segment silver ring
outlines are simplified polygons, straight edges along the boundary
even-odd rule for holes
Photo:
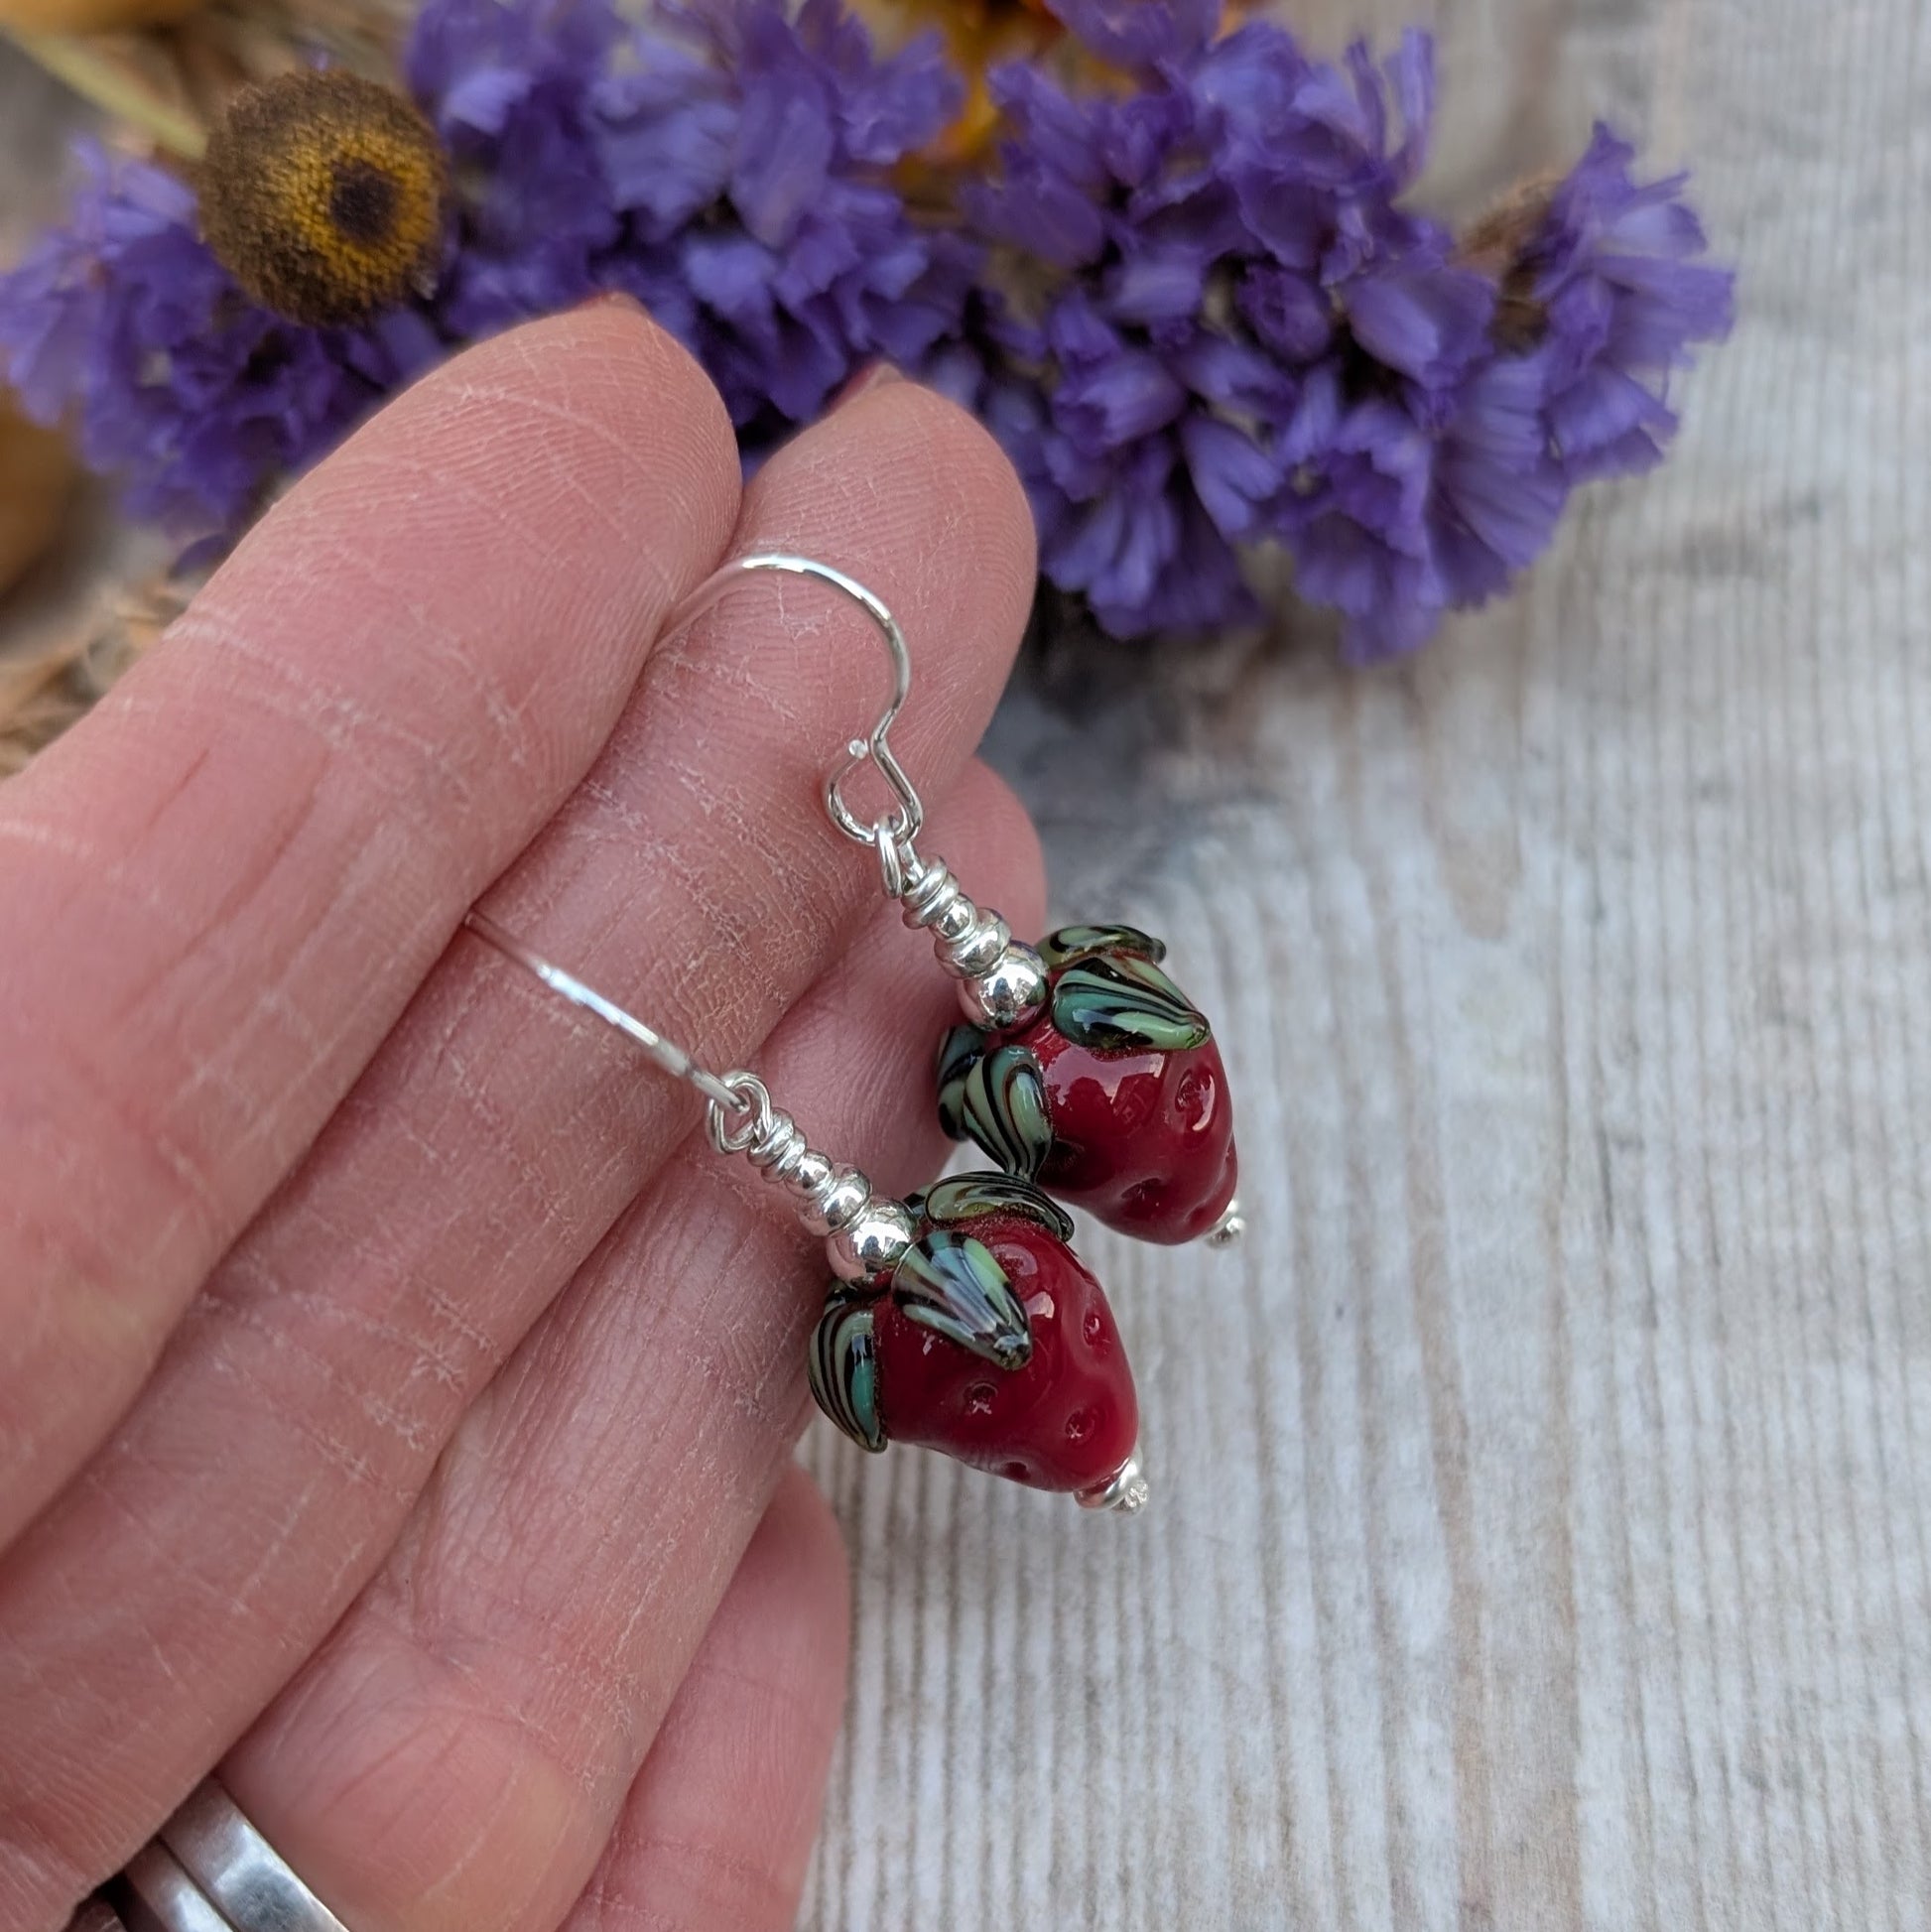
[[[68,1923],[65,1932],[128,1932],[123,1919],[105,1897],[97,1894],[86,1901],[77,1909]]]
[[[294,1871],[214,1780],[205,1780],[159,1832],[158,1838],[220,1915],[211,1932],[349,1932],[345,1926]],[[202,1932],[202,1928],[186,1921],[168,1928],[168,1932]]]
[[[166,1848],[157,1841],[149,1843],[129,1861],[121,1875],[119,1891],[127,1932],[233,1932],[228,1925]]]

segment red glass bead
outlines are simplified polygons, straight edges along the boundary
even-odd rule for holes
[[[1101,1285],[1057,1236],[1029,1222],[988,1219],[971,1224],[971,1234],[988,1248],[1006,1274],[1026,1315],[1032,1350],[1024,1366],[1004,1371],[909,1319],[898,1306],[886,1301],[875,1315],[880,1419],[889,1440],[932,1447],[974,1467],[1035,1488],[1062,1492],[1100,1488],[1134,1453],[1138,1428],[1137,1398],[1130,1365]]]
[[[1184,1051],[1106,1055],[1070,1043],[1046,1020],[1023,1036],[1044,1074],[1054,1140],[1036,1178],[1043,1188],[1122,1232],[1153,1242],[1182,1244],[1213,1231],[1234,1198],[1239,1173],[1225,1070],[1214,1040]]]
[[[997,1173],[948,1179],[907,1200],[916,1237],[886,1278],[834,1287],[815,1333],[810,1357],[811,1388],[822,1409],[850,1439],[875,1452],[895,1441],[924,1445],[1031,1487],[1077,1494],[1089,1503],[1136,1508],[1146,1492],[1133,1464],[1139,1413],[1131,1368],[1104,1292],[1067,1245],[1073,1226],[1063,1210],[1027,1182]]]
[[[1008,1172],[1032,1181],[1118,1230],[1160,1244],[1191,1241],[1216,1229],[1232,1203],[1237,1183],[1237,1157],[1227,1077],[1209,1024],[1162,969],[1162,944],[1130,927],[1079,927],[1055,932],[1038,949],[1048,968],[1044,1008],[1029,1024],[994,1034],[969,1026],[955,1027],[942,1045],[939,1072],[941,1119],[955,1137],[971,1138]]]

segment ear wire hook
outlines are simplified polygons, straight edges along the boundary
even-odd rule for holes
[[[889,731],[910,694],[911,655],[899,623],[881,598],[854,579],[832,566],[798,555],[771,553],[735,558],[698,586],[671,612],[665,634],[682,629],[752,573],[767,572],[817,580],[839,592],[868,615],[884,640],[894,670],[892,697],[867,737],[848,741],[843,759],[824,783],[824,804],[835,826],[852,840],[875,849],[885,894],[900,904],[906,926],[929,933],[942,967],[959,981],[961,1008],[975,1025],[1010,1028],[1034,1018],[1045,1003],[1046,969],[1036,950],[1016,942],[1003,918],[971,900],[942,860],[922,858],[914,843],[926,821],[922,801],[889,746]],[[868,823],[851,810],[844,797],[845,782],[867,759],[876,766],[898,804],[887,817]]]
[[[837,590],[864,611],[882,636],[893,666],[893,697],[866,738],[853,738],[847,744],[842,762],[826,778],[823,802],[836,827],[856,842],[894,851],[910,845],[924,826],[923,802],[890,748],[889,732],[910,695],[911,657],[903,631],[887,605],[869,588],[836,568],[802,556],[770,552],[733,559],[697,587],[672,611],[665,634],[683,630],[753,573],[773,573],[817,580]],[[898,803],[891,817],[872,823],[859,818],[845,802],[845,782],[867,760],[874,764]]]
[[[707,1131],[711,1147],[721,1155],[741,1155],[788,1199],[805,1228],[826,1240],[827,1259],[840,1281],[869,1280],[894,1266],[915,1236],[909,1212],[902,1203],[879,1194],[861,1170],[833,1159],[812,1147],[792,1116],[776,1104],[759,1077],[742,1069],[717,1075],[646,1022],[521,941],[473,906],[463,920],[467,929],[575,1006],[626,1037],[667,1073],[695,1088],[707,1099]]]

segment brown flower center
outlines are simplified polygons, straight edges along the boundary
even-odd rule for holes
[[[211,136],[199,179],[201,226],[210,248],[255,300],[299,322],[316,324],[356,322],[430,285],[440,256],[446,224],[449,171],[434,132],[411,103],[391,89],[341,70],[291,73],[239,95]]]
[[[329,221],[344,238],[365,248],[373,248],[394,232],[400,197],[398,185],[373,164],[356,156],[337,162],[328,202]]]

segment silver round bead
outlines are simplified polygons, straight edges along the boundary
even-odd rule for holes
[[[960,897],[948,904],[933,922],[932,929],[937,939],[954,944],[965,940],[972,931],[979,917],[976,909],[969,900]]]
[[[850,1223],[829,1235],[825,1246],[834,1274],[842,1281],[878,1281],[888,1276],[914,1243],[915,1229],[911,1216],[901,1202],[873,1199]]]
[[[811,1200],[832,1187],[837,1170],[829,1157],[807,1146],[798,1156],[786,1183],[787,1187],[804,1199]]]
[[[1111,1479],[1076,1493],[1076,1500],[1082,1508],[1131,1514],[1143,1509],[1150,1497],[1150,1485],[1139,1461],[1137,1448]]]
[[[1248,1225],[1239,1202],[1237,1198],[1231,1200],[1220,1219],[1206,1236],[1208,1245],[1215,1249],[1225,1249],[1238,1244],[1244,1237]]]
[[[827,1162],[829,1177],[824,1188],[801,1215],[809,1231],[827,1236],[854,1224],[863,1217],[872,1200],[871,1184],[859,1170]]]
[[[961,983],[960,1001],[966,1018],[979,1026],[1001,1030],[1028,1024],[1044,1010],[1049,982],[1043,961],[1032,947],[1009,941],[990,969]]]
[[[985,912],[974,930],[959,943],[946,948],[945,958],[950,970],[968,980],[995,972],[1014,944],[1010,930],[998,915]]]

